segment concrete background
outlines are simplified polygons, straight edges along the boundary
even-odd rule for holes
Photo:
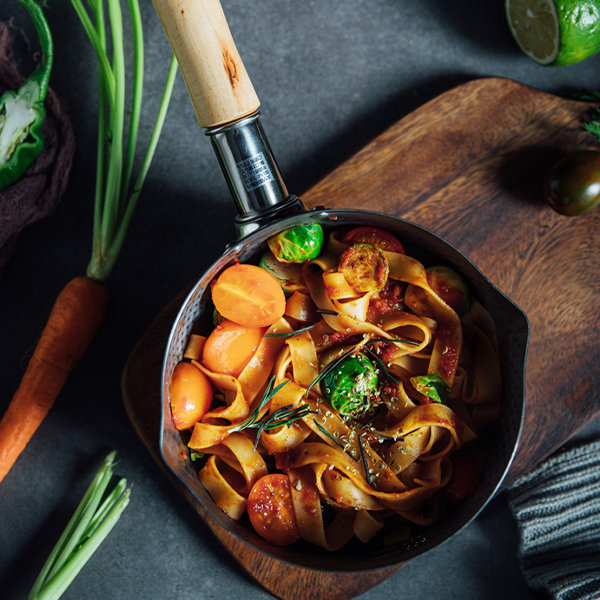
[[[23,599],[104,455],[112,448],[118,450],[118,473],[126,476],[133,486],[132,501],[119,523],[63,597],[67,599],[156,599],[269,598],[269,594],[248,578],[213,538],[200,519],[166,480],[140,442],[125,413],[120,393],[120,375],[130,350],[158,312],[219,255],[233,235],[234,208],[210,145],[197,125],[180,75],[162,138],[122,253],[108,282],[111,299],[109,313],[97,339],[31,443],[0,487],[0,598]],[[252,3],[242,0],[222,1],[239,50],[262,102],[263,124],[290,190],[299,194],[389,126],[431,98],[463,82],[483,76],[504,76],[561,96],[599,84],[600,56],[570,67],[543,68],[520,53],[508,30],[501,2],[422,0],[415,2],[395,0],[264,0]],[[0,281],[0,410],[6,408],[57,293],[72,276],[84,273],[89,257],[95,164],[96,98],[95,60],[69,2],[48,0],[47,14],[55,38],[56,56],[51,85],[67,103],[76,135],[77,151],[68,190],[53,216],[26,229]],[[396,598],[475,599],[535,598],[517,568],[518,533],[503,496],[493,500],[476,521],[444,545],[416,559],[383,584],[361,596],[364,600]],[[150,1],[142,5],[146,42],[146,87],[141,143],[148,137],[169,63],[170,49]],[[0,19],[13,22],[24,72],[30,68],[26,39],[38,47],[26,14],[16,0],[2,0]],[[583,433],[598,433],[597,422]]]

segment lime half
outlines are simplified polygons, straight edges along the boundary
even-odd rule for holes
[[[562,66],[576,63],[590,57],[600,51],[600,0],[505,0],[505,7],[509,27],[516,41],[524,53],[539,64],[553,66]]]

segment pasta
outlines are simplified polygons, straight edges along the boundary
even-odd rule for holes
[[[236,325],[235,302],[225,302],[229,327],[192,335],[183,360],[195,366],[209,382],[215,397],[189,431],[187,445],[200,459],[199,478],[217,505],[234,520],[247,516],[259,535],[276,544],[289,544],[301,539],[335,552],[355,537],[366,543],[382,532],[409,532],[411,528],[433,524],[441,516],[447,502],[459,502],[476,488],[483,460],[477,445],[477,431],[498,417],[502,387],[494,323],[484,308],[470,296],[462,277],[446,267],[428,268],[404,252],[401,242],[389,233],[375,228],[358,228],[349,232],[332,230],[313,257],[282,261],[268,249],[259,264],[287,290],[283,310],[272,308],[260,329],[241,321]],[[242,275],[235,280],[240,289],[220,286],[219,298],[233,294],[238,302],[269,304],[258,292],[245,293]],[[221,365],[237,365],[228,372],[219,372],[214,348],[231,355],[221,357]],[[234,334],[239,327],[237,342],[216,337]],[[205,345],[213,360],[203,358]],[[270,249],[285,245],[269,242]],[[253,315],[246,304],[244,314]],[[186,401],[193,403],[192,391]]]

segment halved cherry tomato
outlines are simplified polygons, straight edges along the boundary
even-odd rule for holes
[[[355,228],[347,233],[341,241],[348,245],[361,242],[374,245],[385,251],[401,253],[404,254],[405,252],[403,245],[394,235],[385,230],[379,228],[363,226]]]
[[[174,369],[170,384],[170,402],[173,422],[178,430],[186,429],[191,427],[202,418],[209,409],[213,398],[213,391],[210,381],[199,369],[189,362],[179,362]]]
[[[277,279],[265,270],[255,265],[247,264],[235,264],[224,270],[214,283],[212,287],[212,300],[218,312],[226,318],[239,324],[254,327],[270,326],[283,316],[285,309],[285,295]]]
[[[238,377],[253,356],[266,330],[265,328],[249,327],[225,320],[216,327],[207,339],[204,345],[202,357],[202,363],[211,371]]]
[[[291,544],[299,539],[299,531],[294,511],[288,475],[283,474],[270,474],[262,477],[255,483],[250,492],[247,502],[247,509],[250,520],[254,528],[259,535],[273,544],[282,546]]]

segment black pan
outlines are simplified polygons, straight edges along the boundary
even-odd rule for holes
[[[166,465],[219,524],[258,551],[294,565],[325,571],[367,571],[400,564],[443,543],[474,519],[499,489],[516,452],[524,416],[525,368],[529,324],[523,311],[505,296],[460,252],[441,238],[418,225],[393,216],[366,210],[305,210],[297,197],[288,194],[258,120],[258,105],[239,103],[240,111],[225,110],[226,117],[217,116],[220,106],[214,106],[213,98],[205,98],[213,88],[210,77],[225,78],[232,90],[226,104],[235,96],[235,88],[243,87],[231,73],[242,78],[243,67],[231,39],[225,40],[228,31],[218,1],[212,0],[154,0],[155,6],[179,60],[200,124],[207,129],[240,213],[236,221],[240,237],[198,280],[184,302],[174,322],[167,344],[162,372],[162,413],[160,439],[161,452]],[[460,504],[448,509],[438,523],[423,530],[409,541],[386,545],[375,540],[367,544],[354,541],[333,554],[302,541],[287,547],[273,546],[257,535],[245,521],[235,522],[219,509],[202,486],[192,463],[186,459],[186,445],[171,419],[169,386],[174,367],[181,359],[191,330],[205,323],[204,331],[209,331],[212,320],[209,283],[225,268],[236,261],[250,262],[264,249],[268,238],[294,225],[318,221],[326,229],[363,225],[384,228],[402,240],[408,254],[426,264],[444,263],[453,267],[466,278],[474,295],[489,312],[497,327],[503,382],[501,418],[479,437],[487,452],[482,481],[475,493]],[[207,73],[199,74],[194,52],[199,36],[207,43],[219,45],[213,55],[227,58],[203,80]]]

